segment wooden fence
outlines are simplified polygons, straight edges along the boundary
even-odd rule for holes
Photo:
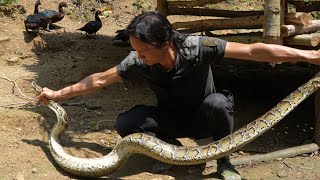
[[[320,35],[320,20],[313,19],[310,13],[314,11],[320,11],[320,0],[264,0],[264,11],[235,11],[212,9],[207,8],[207,4],[217,4],[226,0],[157,0],[157,10],[166,16],[175,15],[209,16],[216,17],[211,19],[204,18],[199,20],[184,22],[177,22],[173,23],[173,27],[177,30],[192,33],[199,32],[203,32],[208,36],[212,35],[211,31],[230,29],[260,29],[260,33],[255,32],[248,34],[226,35],[222,38],[229,41],[233,41],[246,43],[261,42],[286,45],[287,46],[295,46],[304,47],[307,49],[319,49]],[[315,101],[315,119],[315,141],[320,147],[320,91],[317,91]]]
[[[247,34],[227,35],[229,36],[222,37],[227,40],[237,41],[247,43],[251,43],[255,41],[262,42],[280,44],[291,46],[303,46],[314,47],[319,46],[320,40],[320,34],[315,32],[320,31],[320,20],[314,20],[309,12],[316,11],[320,11],[320,0],[315,0],[308,2],[304,0],[265,0],[264,5],[264,11],[236,11],[213,9],[206,8],[208,4],[217,4],[226,0],[157,0],[157,10],[167,16],[174,15],[210,16],[216,17],[211,19],[202,19],[193,21],[181,22],[177,22],[173,23],[173,27],[178,30],[191,33],[200,32],[204,32],[208,35],[210,35],[210,31],[229,29],[261,29],[261,35],[258,33],[253,33],[249,39],[247,38]],[[296,8],[295,12],[289,12],[288,6]]]

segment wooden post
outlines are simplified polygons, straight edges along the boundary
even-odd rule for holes
[[[265,0],[264,5],[264,34],[265,42],[272,44],[283,44],[283,41],[281,37],[280,31],[280,27],[283,23],[284,21],[284,17],[286,6],[286,1],[284,0]]]
[[[319,111],[320,105],[320,90],[317,90],[315,93],[315,101],[314,99],[315,103],[315,126],[314,124],[315,128],[313,129],[315,129],[314,138],[315,138],[315,142],[318,146],[320,143],[320,109]],[[320,67],[317,68],[320,69]]]
[[[168,16],[168,13],[167,0],[157,0],[157,5],[156,10],[160,12],[162,15],[167,16]]]

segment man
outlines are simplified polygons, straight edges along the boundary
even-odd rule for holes
[[[232,58],[268,62],[289,62],[302,61],[320,65],[320,51],[302,50],[276,45],[260,43],[250,44],[244,44],[226,41],[211,37],[187,36],[173,30],[169,21],[163,16],[157,12],[146,12],[135,17],[124,31],[129,37],[131,46],[134,50],[117,66],[103,72],[92,74],[75,84],[56,91],[43,87],[43,92],[39,95],[39,99],[42,104],[47,104],[48,99],[59,101],[90,93],[122,79],[130,79],[134,73],[144,77],[157,96],[158,106],[139,105],[119,115],[116,121],[115,129],[122,137],[135,132],[142,132],[150,134],[170,143],[176,138],[183,137],[201,138],[211,136],[214,140],[218,140],[232,132],[234,123],[233,100],[232,94],[227,91],[216,92],[213,82],[213,77],[210,65],[221,62],[224,58]],[[240,175],[230,163],[227,156],[217,160],[218,164],[218,173],[225,179],[241,179]]]

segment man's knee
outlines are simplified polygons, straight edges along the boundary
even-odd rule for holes
[[[129,122],[128,118],[126,114],[119,114],[117,118],[116,119],[115,125],[114,127],[118,134],[122,137],[126,136],[127,135],[131,133],[129,131],[130,127],[130,126],[128,122]]]
[[[215,94],[211,94],[207,97],[206,98],[203,103],[204,104],[202,105],[208,109],[217,110],[221,111],[228,110],[228,111],[233,110],[233,102],[229,99],[223,94],[217,93],[213,93]]]
[[[123,113],[119,114],[116,120],[115,127],[116,130],[121,137],[137,132],[143,132],[154,131],[155,128],[157,128],[157,123],[155,120],[156,117],[153,115],[157,113],[156,112],[154,107],[141,105],[137,105],[128,111]]]

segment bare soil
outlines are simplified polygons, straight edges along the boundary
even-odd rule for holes
[[[70,14],[56,24],[55,29],[50,32],[40,32],[37,36],[25,32],[23,21],[25,17],[33,12],[34,0],[25,0],[20,2],[20,7],[13,8],[10,13],[0,14],[0,38],[8,39],[0,42],[0,151],[0,180],[15,179],[77,179],[61,170],[52,158],[48,146],[48,138],[50,131],[56,120],[55,114],[46,107],[33,106],[33,99],[37,94],[31,86],[31,82],[35,81],[42,86],[58,89],[76,82],[88,75],[96,72],[103,71],[118,64],[131,51],[130,47],[117,47],[113,45],[111,40],[115,35],[115,31],[124,28],[129,20],[140,11],[132,6],[133,0],[125,1],[107,1],[110,3],[102,3],[100,7],[108,7],[113,4],[113,13],[108,17],[103,17],[103,26],[95,39],[88,39],[83,32],[75,31],[88,20],[92,20],[94,16],[81,17],[81,11],[68,2]],[[69,128],[62,137],[62,143],[67,152],[75,156],[91,158],[106,155],[118,140],[119,136],[113,129],[114,121],[118,114],[129,109],[136,104],[156,104],[154,96],[150,90],[143,82],[135,83],[120,82],[92,94],[61,102],[68,113],[70,120]],[[236,95],[236,129],[242,127],[267,111],[288,94],[312,76],[315,72],[314,67],[304,64],[284,64],[278,65],[274,68],[267,64],[227,60],[214,68],[217,89],[230,89]],[[232,154],[232,158],[251,154],[260,154],[305,144],[313,142],[314,126],[314,112],[313,97],[310,97],[283,120],[273,128],[240,150]],[[260,163],[248,164],[236,167],[245,179],[320,179],[320,158],[317,152],[310,154],[306,154],[296,157]],[[197,166],[175,166],[170,170],[160,173],[153,172],[151,167],[157,161],[141,155],[133,155],[122,169],[102,179],[218,179],[214,166],[206,168],[208,173],[204,175],[201,168]],[[186,146],[193,146],[197,144],[209,143],[210,139],[198,140],[183,138],[180,141]],[[49,9],[56,9],[59,1],[43,1],[40,10]],[[171,21],[178,20],[182,17],[171,17]],[[154,7],[153,0],[150,7]]]

